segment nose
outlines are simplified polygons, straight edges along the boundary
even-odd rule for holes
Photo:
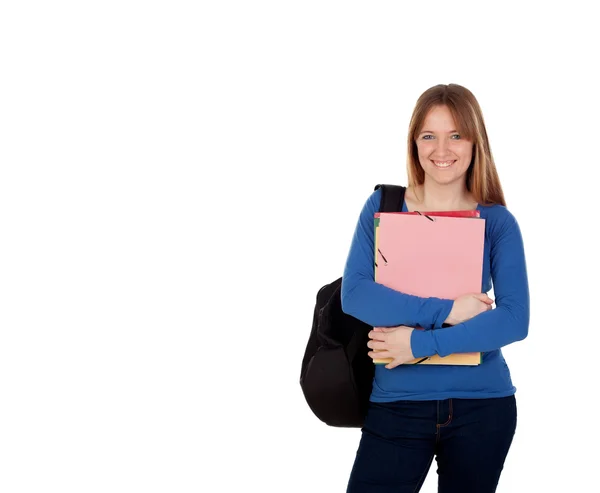
[[[441,138],[435,140],[435,148],[433,153],[433,157],[438,158],[441,160],[448,156],[449,152],[449,144],[447,139]]]

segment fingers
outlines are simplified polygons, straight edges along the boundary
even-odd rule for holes
[[[372,349],[381,350],[383,350],[387,349],[387,343],[373,340],[367,343],[367,346]]]
[[[387,369],[393,369],[402,364],[401,360],[399,359],[395,359],[384,367]]]
[[[370,331],[368,335],[370,339],[382,341],[384,341],[386,336],[384,332],[374,331],[375,330],[371,331]]]
[[[490,305],[494,303],[494,299],[493,301],[486,293],[482,293],[474,295],[476,298],[485,303]]]
[[[399,325],[401,326],[387,327],[378,327],[369,332],[368,336],[372,339],[384,340],[385,334],[395,332],[399,330],[404,330],[412,328],[405,326]]]
[[[393,357],[389,351],[370,351],[367,355],[373,359],[380,359],[393,358]]]

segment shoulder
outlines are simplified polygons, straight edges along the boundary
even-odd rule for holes
[[[493,204],[491,205],[481,205],[479,206],[482,213],[481,215],[485,218],[491,222],[509,222],[516,221],[515,217],[509,209],[505,206],[498,204]]]
[[[382,192],[381,188],[379,188],[374,191],[370,195],[368,200],[372,203],[378,208],[379,208],[382,196]]]
[[[368,214],[372,218],[373,214],[381,210],[383,195],[383,189],[380,187],[371,192],[363,206],[362,214]],[[400,197],[398,194],[398,190],[389,188],[387,191],[386,200],[390,201],[389,206],[395,209],[398,205],[396,203]],[[404,187],[406,196],[406,187]],[[394,185],[396,188],[398,185]]]
[[[363,211],[362,209],[363,214],[367,214],[371,215],[378,211],[380,207],[382,197],[382,193],[381,189],[377,189],[370,194],[367,198],[363,206]]]
[[[492,237],[498,239],[508,234],[517,233],[520,237],[520,231],[517,219],[511,211],[505,206],[497,204],[486,206],[480,206],[481,215],[486,221],[486,233]]]

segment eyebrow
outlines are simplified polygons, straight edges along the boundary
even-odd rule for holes
[[[424,133],[435,133],[435,132],[428,130],[424,130],[419,133],[419,135],[420,135]],[[460,133],[456,130],[452,130],[448,132],[446,133]]]

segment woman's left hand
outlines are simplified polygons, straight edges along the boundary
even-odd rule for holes
[[[380,328],[375,328],[369,332],[368,336],[371,340],[367,343],[368,347],[378,351],[371,351],[367,354],[373,359],[384,359],[391,358],[394,360],[385,366],[386,369],[392,369],[398,366],[414,359],[411,347],[411,335],[414,328],[405,326],[396,326],[398,327]]]

